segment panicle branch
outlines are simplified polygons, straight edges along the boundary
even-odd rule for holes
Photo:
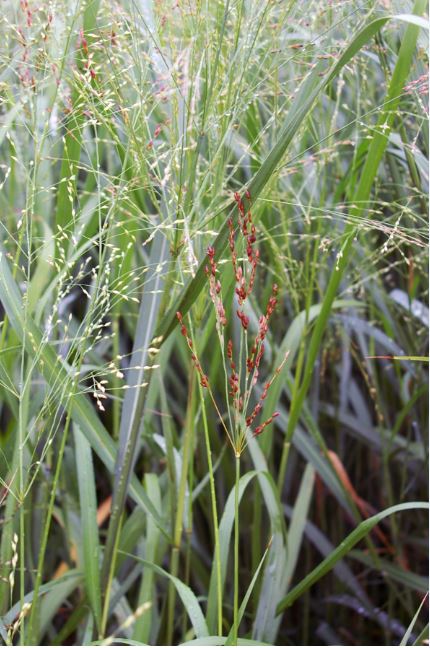
[[[176,315],[181,327],[181,333],[186,340],[189,349],[191,353],[191,359],[200,377],[201,386],[206,388],[209,386],[208,379],[202,368],[200,363],[194,350],[193,343],[189,335],[186,327],[183,321],[183,317],[180,311],[177,311]]]

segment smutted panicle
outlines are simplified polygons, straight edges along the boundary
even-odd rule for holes
[[[264,313],[259,317],[257,334],[248,349],[248,339],[249,317],[245,314],[243,306],[253,289],[260,256],[257,247],[257,233],[250,208],[251,198],[249,191],[246,191],[247,208],[238,192],[233,195],[237,206],[237,222],[231,216],[228,220],[228,241],[235,283],[235,292],[239,307],[235,311],[241,325],[241,340],[239,360],[235,363],[235,352],[232,339],[228,339],[226,350],[226,357],[229,366],[224,365],[226,376],[226,403],[228,410],[228,418],[231,429],[228,430],[219,411],[207,378],[196,355],[192,342],[180,312],[176,313],[182,332],[190,351],[192,361],[199,374],[202,386],[207,388],[236,456],[240,455],[247,443],[248,429],[253,436],[259,436],[268,425],[279,415],[275,411],[271,416],[251,430],[253,424],[263,408],[263,403],[270,387],[286,361],[287,355],[272,377],[264,386],[261,395],[251,413],[247,414],[253,389],[259,376],[259,368],[264,352],[264,344],[269,328],[269,321],[278,303],[278,285],[274,284]],[[219,274],[215,248],[209,245],[206,252],[208,261],[205,270],[209,286],[209,294],[215,310],[216,327],[224,361],[224,330],[228,323],[222,295],[222,287]],[[247,363],[242,363],[243,354]]]
[[[228,241],[235,281],[235,291],[240,309],[236,309],[236,314],[241,324],[242,331],[247,333],[249,325],[249,318],[242,308],[244,303],[251,293],[254,287],[256,272],[260,257],[258,249],[256,249],[257,235],[256,227],[253,221],[251,209],[246,207],[239,193],[235,192],[234,197],[238,210],[236,226],[232,217],[227,220],[229,232]],[[260,364],[264,353],[264,342],[268,332],[270,319],[278,302],[278,287],[275,283],[268,301],[265,314],[260,315],[257,334],[247,355],[246,361],[245,380],[236,371],[232,339],[227,342],[227,357],[230,362],[229,391],[234,412],[234,420],[238,421],[238,413],[248,406],[252,389],[257,382]],[[262,404],[273,381],[279,373],[286,359],[285,358],[263,390],[260,398],[251,413],[245,419],[247,427],[250,427],[262,409]],[[271,417],[257,427],[253,433],[256,437],[270,424],[277,415],[276,411]],[[244,259],[239,259],[236,245],[236,237],[237,233],[246,254]],[[250,208],[251,198],[250,191],[246,190],[245,195]],[[210,259],[214,258],[214,251],[211,247],[207,252]]]

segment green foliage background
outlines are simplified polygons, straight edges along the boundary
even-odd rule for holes
[[[239,643],[294,645],[419,645],[429,636],[421,603],[427,590],[428,262],[428,102],[426,1],[215,0],[5,1],[0,22],[0,305],[0,637],[5,645],[85,645],[95,643],[221,645],[234,642],[237,616]],[[237,483],[234,457],[207,391],[201,387],[175,316],[181,311],[223,416],[224,371],[205,269],[207,245],[215,247],[230,336],[237,340],[241,328],[233,301],[233,276],[228,257],[228,217],[235,214],[234,192],[249,190],[261,262],[247,311],[254,334],[274,282],[279,286],[279,304],[267,337],[261,387],[288,351],[288,359],[264,403],[262,422],[276,410],[281,414],[243,452]]]

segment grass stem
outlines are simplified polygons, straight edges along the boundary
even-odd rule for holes
[[[235,510],[234,533],[234,592],[233,615],[233,645],[237,645],[238,637],[238,610],[239,588],[239,491],[240,469],[240,455],[236,454],[235,459]]]

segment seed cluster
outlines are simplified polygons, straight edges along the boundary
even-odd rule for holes
[[[217,269],[217,265],[215,261],[215,249],[210,245],[207,250],[207,254],[209,261],[209,267],[205,266],[205,272],[209,280],[209,290],[211,299],[215,307],[216,317],[216,324],[219,335],[222,335],[222,327],[226,327],[227,320],[221,294],[221,282],[216,278]]]
[[[238,227],[245,243],[247,258],[250,269],[248,282],[246,281],[245,270],[238,262],[235,246],[235,228],[232,218],[228,219],[229,233],[229,242],[236,284],[235,292],[238,298],[239,306],[242,306],[245,301],[252,291],[255,280],[257,266],[259,259],[259,250],[255,249],[256,237],[256,228],[252,219],[252,214],[250,209],[246,210],[243,202],[239,194],[235,193],[234,198],[238,208]],[[241,322],[243,329],[247,330],[249,322],[249,318],[244,314],[243,310],[237,309],[237,315]],[[249,191],[246,191],[246,198],[250,202],[251,198]]]

